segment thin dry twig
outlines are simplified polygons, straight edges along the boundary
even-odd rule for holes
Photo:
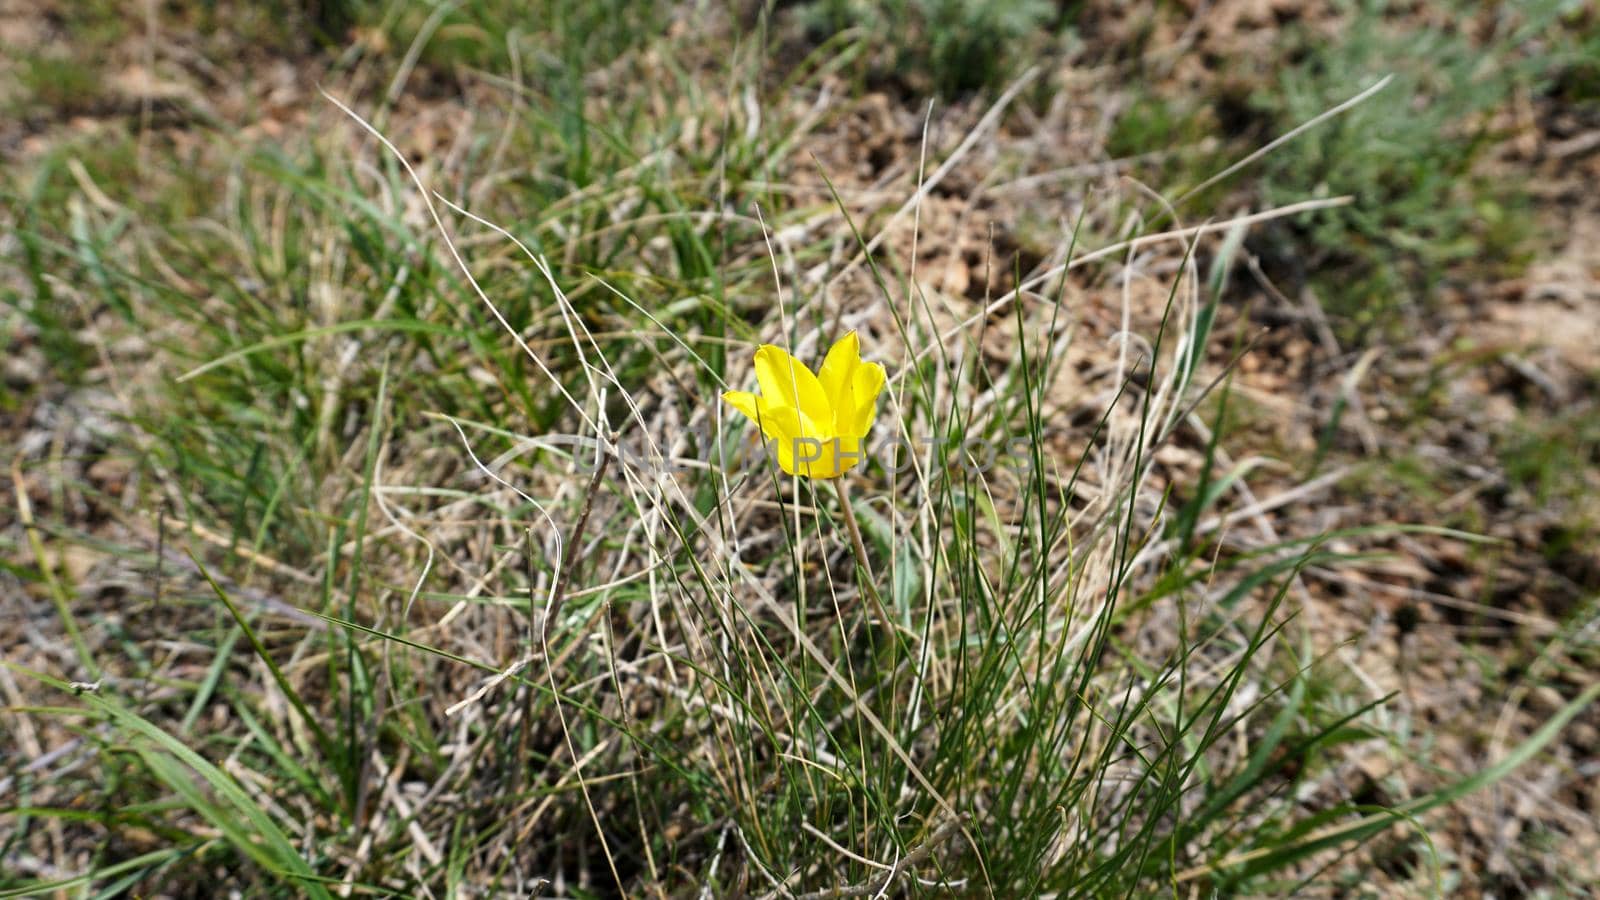
[[[798,895],[794,900],[822,900],[882,894],[900,878],[929,857],[937,849],[962,830],[960,819],[948,819],[939,826],[928,839],[895,862],[883,875],[863,884],[841,887]],[[764,898],[776,897],[775,892]]]
[[[603,451],[588,485],[580,512],[567,545],[568,549],[551,593],[551,602],[541,628],[541,648],[548,656],[549,646],[549,627],[559,614],[566,597],[566,591],[579,555],[576,551],[581,546],[601,480],[605,477],[612,455]]]

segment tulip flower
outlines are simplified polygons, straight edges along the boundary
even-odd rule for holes
[[[763,345],[755,354],[754,362],[760,393],[729,391],[722,398],[759,425],[765,439],[775,443],[778,465],[787,474],[822,479],[834,479],[863,461],[862,444],[875,419],[877,399],[886,381],[884,366],[860,360],[858,335],[853,330],[833,344],[819,370],[815,374],[779,346]]]

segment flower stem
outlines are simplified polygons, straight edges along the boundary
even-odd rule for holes
[[[838,494],[843,514],[852,543],[856,560],[860,568],[860,574],[865,577],[858,579],[874,608],[874,612],[887,627],[895,630],[896,624],[888,614],[877,591],[875,577],[872,572],[859,527],[847,490],[845,479],[840,477],[832,480]]]

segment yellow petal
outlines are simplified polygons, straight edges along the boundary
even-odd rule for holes
[[[859,353],[859,339],[856,331],[851,331],[835,342],[828,352],[818,372],[818,378],[824,392],[832,403],[835,411],[849,408],[838,401],[850,387],[853,373],[861,364]]]
[[[842,411],[836,415],[835,427],[841,435],[857,438],[864,438],[870,430],[875,420],[878,398],[886,382],[886,372],[881,364],[873,363],[859,365],[852,374],[847,411]]]
[[[749,392],[730,391],[723,394],[723,399],[758,425],[764,437],[768,439],[785,438],[791,439],[800,435],[801,424],[799,415],[793,408],[775,403]]]
[[[814,477],[831,477],[837,468],[838,454],[829,451],[828,440],[817,425],[794,407],[776,404],[749,392],[725,392],[723,398],[759,426],[768,449],[774,452],[778,466],[787,474]]]
[[[739,391],[729,391],[722,394],[724,400],[753,421],[758,420],[758,398],[754,393]]]
[[[837,437],[821,438],[775,439],[774,443],[779,467],[788,474],[823,479],[835,478],[864,461],[860,439]]]
[[[764,345],[755,354],[754,365],[763,396],[778,405],[794,407],[816,423],[831,423],[833,418],[831,404],[816,376],[805,366],[781,348],[773,345]]]

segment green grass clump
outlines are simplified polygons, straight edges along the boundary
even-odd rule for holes
[[[48,108],[69,114],[79,114],[90,111],[99,95],[105,73],[74,58],[66,58],[42,52],[27,55],[22,61],[21,85],[28,99],[20,102],[18,112],[41,107]]]
[[[17,718],[76,738],[73,765],[6,768],[15,795],[0,891],[134,893],[196,885],[255,896],[567,894],[1119,896],[1290,893],[1332,883],[1360,843],[1496,782],[1538,754],[1600,691],[1582,692],[1505,755],[1376,807],[1361,797],[1306,803],[1355,753],[1407,756],[1409,720],[1365,684],[1335,641],[1300,622],[1303,571],[1364,563],[1347,545],[1405,530],[1390,526],[1255,542],[1231,538],[1258,467],[1225,454],[1230,398],[1203,370],[1223,276],[1199,292],[1190,251],[1165,244],[1166,306],[1085,377],[1088,400],[1063,401],[1057,384],[1079,331],[1061,279],[954,325],[945,299],[927,296],[896,249],[870,250],[859,225],[901,201],[828,181],[805,150],[834,110],[745,104],[749,57],[715,57],[738,36],[707,29],[594,37],[598,60],[545,51],[597,23],[583,7],[561,6],[517,33],[499,3],[473,3],[440,13],[437,67],[483,66],[491,96],[442,146],[414,133],[385,93],[336,68],[305,140],[287,148],[245,145],[225,135],[165,199],[125,197],[114,158],[78,159],[109,186],[103,200],[46,166],[36,191],[14,193],[18,284],[0,299],[78,380],[104,379],[129,399],[119,433],[97,436],[134,471],[115,496],[74,457],[105,454],[96,444],[18,459],[13,579],[53,604],[62,646],[4,664],[33,697]],[[750,350],[768,340],[810,355],[850,326],[893,371],[877,430],[918,450],[901,471],[870,463],[842,491],[728,465],[752,436],[717,404],[721,390],[748,385]],[[831,59],[810,57],[785,74],[783,96],[824,97]],[[1196,480],[1155,481],[1159,450],[1178,447],[1195,462]],[[1014,358],[993,366],[981,348],[1000,324],[1015,326]],[[1096,221],[1063,237],[1052,258],[1075,258],[1077,235],[1114,230]],[[69,867],[44,859],[63,830],[76,842]],[[846,508],[865,526],[862,546],[841,539]],[[35,510],[21,481],[56,479]],[[594,64],[614,89],[588,95]],[[977,465],[978,440],[1008,451]],[[424,31],[399,10],[387,27]],[[109,524],[66,515],[92,506]],[[67,566],[69,548],[100,567]]]
[[[799,8],[798,18],[815,36],[826,37],[848,29],[857,29],[872,48],[882,52],[885,70],[913,91],[958,96],[982,89],[997,89],[1021,72],[1027,61],[1054,41],[1061,12],[1047,0],[989,3],[982,0],[816,0]]]
[[[1461,21],[1443,28],[1410,7],[1352,0],[1337,5],[1340,30],[1331,38],[1321,20],[1290,23],[1262,53],[1220,59],[1215,76],[1197,86],[1169,79],[1163,69],[1139,63],[1130,102],[1113,124],[1106,150],[1118,158],[1158,154],[1143,174],[1173,184],[1185,215],[1236,201],[1241,187],[1262,206],[1287,204],[1311,197],[1351,196],[1353,204],[1303,214],[1276,232],[1260,253],[1269,274],[1283,286],[1312,285],[1342,338],[1359,343],[1397,327],[1402,311],[1428,310],[1443,286],[1503,276],[1525,263],[1539,236],[1526,184],[1488,167],[1488,153],[1512,128],[1502,110],[1515,94],[1582,92],[1593,29],[1570,28],[1559,3],[1532,3],[1489,21],[1475,21],[1471,5],[1444,3]],[[1186,191],[1218,170],[1219,149],[1202,139],[1222,137],[1224,153],[1235,157],[1257,148],[1328,111],[1386,77],[1384,90],[1274,149],[1244,173],[1193,194]],[[1118,47],[1102,51],[1114,61]]]
[[[1381,3],[1351,3],[1345,10],[1348,25],[1334,42],[1307,27],[1288,31],[1275,76],[1254,91],[1247,102],[1271,134],[1283,133],[1388,74],[1395,79],[1379,94],[1335,121],[1284,146],[1263,162],[1261,185],[1265,200],[1276,204],[1298,197],[1352,195],[1354,205],[1309,214],[1297,223],[1306,256],[1298,262],[1318,286],[1326,306],[1348,334],[1387,329],[1401,307],[1425,308],[1441,279],[1469,271],[1486,278],[1523,260],[1533,228],[1530,205],[1522,185],[1479,166],[1504,124],[1492,115],[1516,90],[1534,85],[1546,63],[1535,43],[1554,20],[1555,4],[1527,4],[1479,41],[1462,29],[1438,29],[1412,22]]]
[[[601,72],[624,55],[658,38],[668,22],[669,6],[617,0],[580,4],[550,0],[529,3],[510,0],[468,0],[444,6],[429,4],[388,4],[382,15],[374,14],[383,7],[371,7],[351,14],[381,34],[394,55],[404,54],[417,40],[418,61],[435,73],[458,73],[474,69],[504,73],[518,67],[530,82],[564,81],[587,72]],[[584,97],[581,83],[563,84],[561,90],[541,89],[566,102],[580,103]]]
[[[127,23],[116,4],[107,0],[86,0],[73,9],[73,14],[50,23],[51,30],[43,33],[48,39],[35,46],[19,46],[8,49],[16,66],[15,83],[7,94],[6,113],[18,117],[35,117],[49,113],[57,115],[78,115],[91,111],[102,95],[105,80],[111,73],[107,54],[127,33]]]
[[[1578,409],[1543,420],[1521,423],[1510,431],[1498,448],[1502,467],[1515,488],[1528,492],[1532,505],[1551,511],[1554,519],[1546,531],[1543,551],[1549,559],[1572,558],[1576,560],[1591,558],[1596,539],[1600,537],[1600,506],[1593,501],[1600,486],[1593,475],[1600,464],[1600,425],[1592,408],[1582,404]],[[1591,562],[1576,580],[1600,587],[1600,563]]]

